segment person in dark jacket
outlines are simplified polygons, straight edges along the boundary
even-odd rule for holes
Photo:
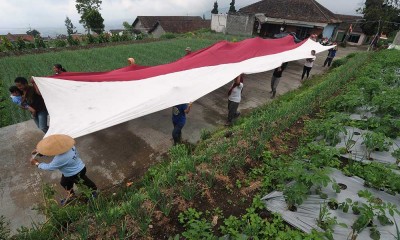
[[[335,47],[328,50],[328,55],[324,63],[323,67],[325,67],[327,64],[329,68],[331,64],[333,60],[333,59],[336,55],[337,50],[337,46],[336,43],[334,43]]]
[[[14,82],[17,88],[23,92],[22,99],[22,105],[28,105],[35,111],[31,111],[32,117],[39,129],[46,133],[48,129],[48,112],[46,106],[38,88],[32,79],[32,87],[28,83],[27,79],[23,77],[17,77]]]
[[[280,80],[282,76],[282,72],[284,71],[287,66],[288,63],[287,62],[283,62],[282,65],[274,70],[271,81],[271,92],[269,93],[272,93],[271,99],[275,98],[276,94],[276,90]]]
[[[181,143],[182,139],[182,129],[184,126],[186,122],[186,116],[190,111],[192,106],[192,102],[188,104],[181,104],[177,105],[172,108],[172,122],[174,127],[173,129],[172,136],[174,141],[174,145]]]

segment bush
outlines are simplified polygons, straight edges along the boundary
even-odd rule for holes
[[[98,38],[98,42],[101,43],[105,43],[110,42],[110,39],[108,34],[100,33],[102,34],[99,34]]]
[[[349,59],[354,57],[355,55],[356,57],[356,53],[351,53],[347,55],[346,58]]]
[[[86,39],[86,43],[89,44],[93,44],[98,42],[97,39],[97,38],[90,34],[85,35],[87,36]]]
[[[119,37],[120,41],[128,41],[132,39],[132,36],[126,31],[124,31],[122,35]]]
[[[4,37],[2,37],[2,45],[3,49],[8,50],[13,50],[14,48],[13,44],[10,42],[8,38]]]
[[[141,34],[138,34],[135,36],[135,40],[142,40],[148,37],[148,35],[143,33],[139,33]]]
[[[36,36],[38,37],[35,37],[35,44],[36,48],[46,48],[46,45],[43,40],[40,36]]]
[[[335,61],[332,63],[332,69],[335,68],[336,68],[342,65],[346,64],[348,59],[344,58],[340,58],[342,59],[333,60]]]
[[[29,43],[26,43],[26,49],[34,49],[35,48],[35,44],[31,42],[27,42]]]
[[[57,39],[58,40],[54,40],[56,41],[54,42],[56,47],[62,47],[60,48],[65,47],[67,46],[67,42],[65,40]]]
[[[160,38],[163,39],[171,39],[176,38],[176,35],[173,33],[167,33],[163,34]]]
[[[70,46],[77,46],[81,43],[80,42],[78,39],[74,39],[70,34],[67,38],[67,41]]]
[[[18,39],[16,43],[16,46],[18,50],[22,50],[26,48],[26,45],[24,40],[20,37],[18,37]]]
[[[117,34],[113,34],[111,37],[111,41],[114,42],[119,42],[120,40],[120,36]]]
[[[4,216],[0,216],[0,240],[4,240],[9,239],[10,234],[10,230],[9,226],[11,224],[7,221],[6,220]]]

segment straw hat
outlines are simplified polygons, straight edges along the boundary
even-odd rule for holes
[[[67,135],[59,134],[55,134],[47,137],[42,140],[38,143],[36,148],[37,152],[46,156],[53,156],[61,154],[66,152],[71,149],[74,145],[75,144],[75,140],[71,137]]]
[[[129,58],[127,59],[129,64],[132,65],[136,62],[135,61],[134,58]]]

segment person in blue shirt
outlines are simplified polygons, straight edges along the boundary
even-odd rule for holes
[[[50,171],[59,170],[62,174],[60,184],[67,192],[67,198],[61,201],[62,204],[66,202],[74,196],[73,186],[80,182],[92,190],[92,195],[97,196],[97,187],[93,181],[86,176],[86,168],[75,147],[75,140],[69,136],[61,134],[57,134],[46,137],[37,144],[37,148],[31,153],[36,155],[30,160],[31,164],[36,166],[40,169]],[[54,156],[53,160],[49,163],[40,162],[35,158],[37,154],[48,156]]]
[[[35,116],[36,112],[35,109],[34,109],[27,104],[25,103],[23,103],[23,96],[22,98],[23,92],[14,85],[9,88],[10,96],[12,102],[20,107],[25,110],[29,110],[33,116],[34,114]]]
[[[192,102],[188,104],[183,104],[177,105],[172,108],[172,121],[174,128],[172,132],[172,136],[174,141],[174,145],[178,144],[181,142],[182,130],[186,122],[186,116],[190,111],[192,106]]]
[[[336,55],[337,49],[337,45],[338,44],[334,43],[335,47],[328,50],[328,55],[324,63],[323,67],[325,67],[327,64],[329,68],[331,64],[333,59]]]

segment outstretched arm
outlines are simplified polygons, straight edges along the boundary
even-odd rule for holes
[[[191,101],[188,105],[188,107],[184,110],[185,114],[188,114],[190,111],[192,106],[192,102]]]

